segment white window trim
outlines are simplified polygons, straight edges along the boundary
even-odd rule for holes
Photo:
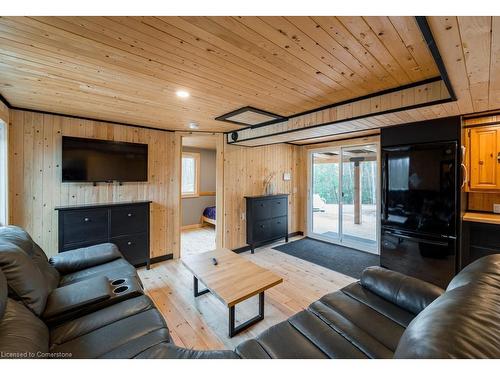
[[[182,193],[182,179],[181,182],[181,190],[182,198],[188,198],[199,197],[200,191],[200,153],[194,152],[182,152],[182,158],[187,157],[193,158],[195,161],[195,189],[194,193]],[[181,180],[182,178],[182,165],[181,167]]]
[[[0,211],[0,226],[8,225],[9,221],[8,198],[8,126],[4,121],[0,119]]]

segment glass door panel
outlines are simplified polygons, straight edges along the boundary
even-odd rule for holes
[[[328,239],[339,240],[339,201],[340,189],[339,185],[340,169],[339,165],[340,159],[340,150],[332,150],[312,153],[312,168],[311,211],[311,227],[312,233]]]
[[[341,197],[341,239],[343,243],[353,241],[369,247],[376,247],[377,241],[377,149],[375,145],[362,145],[342,148],[342,175],[341,184],[342,188]]]

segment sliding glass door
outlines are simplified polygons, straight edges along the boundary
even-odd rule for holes
[[[308,236],[371,252],[378,252],[378,148],[376,144],[366,144],[357,146],[337,147],[310,151],[310,164]]]
[[[312,232],[320,234],[326,238],[337,240],[339,239],[339,214],[340,192],[339,186],[340,164],[340,150],[332,149],[322,152],[312,153],[312,189],[311,204],[310,208],[311,212],[311,224]]]

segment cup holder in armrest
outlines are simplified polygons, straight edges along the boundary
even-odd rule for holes
[[[114,289],[113,292],[115,294],[119,294],[123,293],[129,289],[129,286],[127,285],[124,285],[120,286]]]
[[[116,286],[120,285],[124,283],[125,283],[126,280],[124,279],[117,279],[113,281],[112,280],[111,285]]]

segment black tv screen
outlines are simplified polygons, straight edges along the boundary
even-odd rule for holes
[[[117,181],[122,182],[143,181],[147,181],[148,171],[148,144],[142,144],[89,139],[85,138],[71,137],[62,136],[62,182],[108,182]]]

